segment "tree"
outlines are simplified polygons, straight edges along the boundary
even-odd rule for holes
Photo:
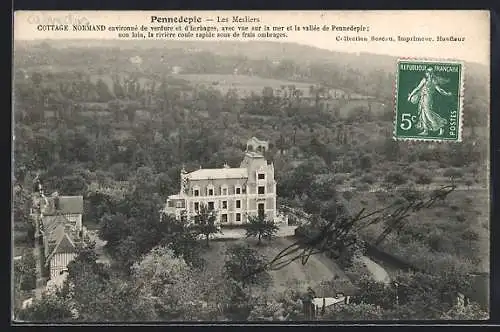
[[[258,237],[258,245],[262,244],[261,243],[261,239],[263,238],[271,240],[274,235],[278,232],[279,228],[274,222],[274,221],[266,218],[265,215],[260,215],[256,216],[249,216],[248,222],[245,226],[246,230],[246,237]]]
[[[153,300],[159,317],[163,320],[191,320],[200,318],[201,305],[198,302],[203,293],[202,288],[200,288],[194,273],[186,262],[181,258],[176,256],[172,250],[164,246],[160,246],[154,248],[148,253],[142,257],[141,261],[132,265],[132,276],[133,284],[139,288],[141,297]]]
[[[406,183],[407,181],[407,179],[402,173],[398,172],[390,172],[386,177],[386,182],[391,183],[397,185],[401,185]]]
[[[56,295],[57,294],[50,294],[44,293],[40,299],[33,301],[32,305],[20,311],[18,317],[20,321],[35,322],[48,322],[52,323],[59,322],[67,322],[74,321],[74,315],[71,309],[71,304],[69,300]]]
[[[179,220],[168,215],[163,215],[161,225],[162,240],[161,240],[159,245],[166,246],[172,250],[176,257],[180,257],[184,259],[186,263],[195,267],[200,267],[203,265],[204,261],[201,255],[201,249],[196,230],[187,223],[185,218],[183,215]]]
[[[19,265],[19,269],[15,272],[18,272],[20,276],[20,289],[25,291],[34,289],[36,286],[36,263],[34,255],[32,250],[25,250],[24,254]]]
[[[372,165],[372,159],[370,155],[363,155],[359,160],[359,167],[363,170],[367,170],[371,169]]]
[[[205,236],[206,242],[206,246],[209,247],[209,237],[213,234],[222,233],[221,227],[217,224],[216,215],[214,211],[210,209],[207,205],[201,203],[198,213],[194,217],[194,223],[193,227],[199,235]]]
[[[226,276],[231,279],[242,284],[243,286],[252,285],[265,285],[269,282],[271,278],[267,271],[261,271],[259,268],[264,266],[265,262],[265,257],[261,256],[254,250],[247,245],[237,244],[228,248],[225,254],[226,258],[224,266],[224,271]]]
[[[376,305],[363,303],[355,304],[350,303],[346,305],[340,304],[335,305],[332,307],[327,309],[325,313],[322,317],[323,320],[348,321],[377,320],[381,320],[384,316],[384,313],[382,309]]]
[[[116,247],[120,241],[130,235],[130,230],[127,226],[127,217],[124,215],[119,213],[114,215],[110,214],[106,214],[100,219],[99,235],[103,240],[107,241],[107,245],[110,247]]]
[[[432,177],[430,174],[426,173],[418,173],[415,181],[416,184],[427,185],[432,183]]]
[[[68,266],[68,276],[62,289],[58,295],[62,298],[69,298],[74,304],[74,308],[78,314],[78,320],[95,322],[98,321],[146,321],[155,319],[155,313],[151,299],[142,297],[136,284],[120,278],[104,265],[96,262],[97,256],[92,247],[82,248],[77,257]]]
[[[396,288],[391,285],[387,285],[381,282],[377,282],[370,277],[365,275],[360,278],[356,283],[356,285],[359,291],[357,296],[353,298],[352,302],[355,303],[361,304],[361,303],[374,305],[386,309],[392,309],[396,306],[397,298]]]
[[[473,302],[466,306],[455,305],[448,311],[442,314],[440,318],[447,320],[485,320],[489,319],[489,314],[482,309],[477,303]]]

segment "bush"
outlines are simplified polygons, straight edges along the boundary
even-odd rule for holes
[[[448,168],[443,172],[443,176],[453,178],[460,178],[464,175],[462,170],[454,168]]]
[[[396,172],[390,172],[386,177],[386,182],[391,183],[397,185],[401,185],[406,183],[408,179],[402,173]]]
[[[432,176],[428,174],[422,173],[420,173],[416,175],[415,183],[422,185],[427,185],[432,183]]]
[[[362,183],[363,182],[368,184],[372,184],[375,182],[375,178],[370,174],[367,174],[365,175],[361,178]]]
[[[369,184],[365,183],[364,183],[357,186],[357,190],[360,191],[369,191],[371,187],[370,186]]]

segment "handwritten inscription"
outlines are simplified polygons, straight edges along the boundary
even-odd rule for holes
[[[252,275],[267,271],[279,270],[295,261],[300,260],[304,266],[311,255],[319,254],[328,251],[340,254],[341,250],[348,248],[356,243],[356,238],[351,235],[369,226],[381,222],[385,222],[385,226],[375,243],[377,245],[387,236],[394,231],[402,228],[410,214],[432,207],[436,201],[443,200],[457,187],[454,185],[449,185],[434,191],[427,197],[416,199],[403,203],[395,203],[388,206],[366,214],[364,208],[352,217],[341,217],[334,220],[329,220],[309,239],[297,241],[284,249],[273,258],[261,266],[256,267],[251,273]]]

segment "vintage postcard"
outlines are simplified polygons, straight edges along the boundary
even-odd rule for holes
[[[14,13],[13,90],[12,323],[159,322],[333,322],[449,320],[481,321],[489,318],[490,235],[489,122],[490,21],[488,11],[398,11],[19,11]]]

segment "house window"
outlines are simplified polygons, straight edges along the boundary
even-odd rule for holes
[[[265,178],[265,174],[263,173],[259,173],[258,176],[259,181],[260,180],[264,180]]]
[[[263,186],[259,186],[258,189],[258,194],[265,194],[265,187]]]
[[[174,207],[174,202],[172,201],[168,201],[167,205],[169,206],[167,207]]]
[[[237,222],[241,222],[241,214],[240,213],[236,213],[236,216],[235,217]]]
[[[208,189],[208,194],[209,196],[213,196],[214,194],[214,189]]]
[[[195,202],[194,205],[194,209],[195,211],[199,211],[199,202]]]
[[[221,217],[221,222],[223,223],[227,223],[228,221],[228,215],[226,214],[222,214]]]
[[[182,208],[182,201],[177,201],[176,204],[177,209],[178,208]]]
[[[228,193],[228,189],[226,188],[222,188],[222,195],[227,195]]]
[[[236,194],[241,194],[241,187],[236,187]]]
[[[200,190],[196,189],[194,191],[194,196],[199,196],[199,191]]]
[[[214,210],[214,202],[208,202],[208,209],[210,210]]]
[[[222,209],[227,209],[227,201],[222,201]]]
[[[239,209],[241,208],[241,200],[236,200],[236,208]]]

